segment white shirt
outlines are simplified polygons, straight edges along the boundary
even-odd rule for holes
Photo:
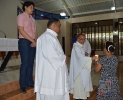
[[[83,50],[88,53],[88,56],[92,55],[91,54],[91,47],[89,42],[86,38],[85,41],[83,45]]]
[[[57,38],[57,33],[50,29],[48,29],[38,38],[37,42],[36,57],[36,63],[35,80],[35,92],[37,92],[44,95],[51,95],[55,96],[56,95],[63,95],[67,93],[68,93],[68,72],[67,67],[65,62],[66,58],[66,57],[59,42]]]

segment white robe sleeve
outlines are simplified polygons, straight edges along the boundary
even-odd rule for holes
[[[87,52],[89,55],[90,57],[91,53],[91,48],[90,44],[88,40],[86,40],[87,42]]]
[[[75,57],[78,58],[78,63],[80,59],[80,64],[81,64],[85,63],[85,61],[90,60],[92,58],[85,56],[85,54],[82,48],[80,50],[80,47],[75,47],[77,46],[74,47],[75,53]],[[84,66],[82,65],[80,66],[85,67],[85,64]],[[86,59],[87,60],[85,60],[85,59]],[[86,64],[87,64],[88,63],[86,63]],[[83,63],[82,63],[82,62],[83,62]]]
[[[65,62],[66,57],[62,52],[61,54],[58,50],[57,52],[57,46],[54,44],[58,44],[60,43],[56,40],[58,39],[52,39],[51,37],[47,36],[43,39],[45,39],[44,42],[46,42],[41,44],[46,44],[42,46],[43,54],[44,58],[48,60],[46,61],[50,61],[49,62],[55,70],[60,69],[58,68],[62,67]],[[54,42],[58,42],[59,43],[54,43]]]
[[[75,55],[79,57],[81,56],[79,55],[83,55],[80,57],[84,57],[79,59],[81,59],[83,60],[84,59],[86,58],[87,59],[88,59],[84,66],[82,67],[89,69],[90,71],[91,67],[90,65],[92,61],[91,57],[89,57],[85,56],[83,48],[81,49],[78,48],[80,47],[76,48],[75,49]]]
[[[91,65],[92,61],[90,57],[89,59],[85,65],[84,68],[86,68],[90,70],[91,70]]]

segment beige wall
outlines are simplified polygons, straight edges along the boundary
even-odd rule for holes
[[[104,20],[110,19],[123,18],[123,12],[119,12],[115,13],[111,13],[105,14],[95,15],[82,17],[74,18],[72,18],[72,23],[85,22],[91,21]]]
[[[1,30],[6,33],[7,38],[17,38],[17,26],[16,22],[17,12],[17,7],[18,5],[21,9],[21,5],[19,1],[20,0],[0,0],[0,30]],[[3,39],[4,36],[0,31],[0,37],[2,37]]]
[[[47,24],[48,20],[36,20],[36,25],[38,36],[39,36],[46,30],[47,26]]]
[[[67,55],[71,55],[71,50],[72,46],[71,48],[72,44],[71,46],[72,41],[71,43],[72,37],[72,26],[71,28],[72,24],[70,22],[66,21],[66,29],[65,42],[66,40],[65,47],[66,48],[65,52]]]

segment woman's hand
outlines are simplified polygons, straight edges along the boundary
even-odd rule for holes
[[[92,59],[93,60],[97,61],[98,60],[98,56],[93,56]]]

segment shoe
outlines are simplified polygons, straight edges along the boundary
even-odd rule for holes
[[[20,89],[23,94],[27,93],[26,92],[26,87],[21,87]]]

